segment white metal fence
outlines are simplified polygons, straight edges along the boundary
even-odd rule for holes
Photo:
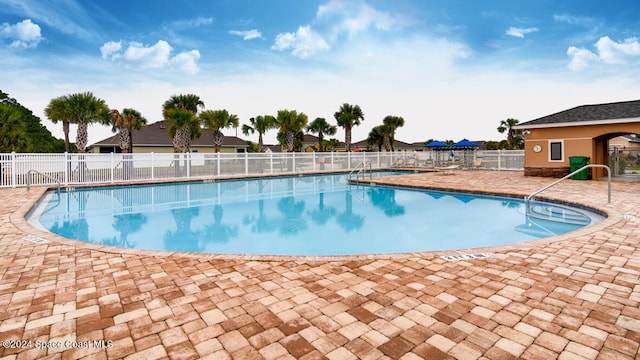
[[[74,185],[169,179],[182,179],[236,175],[243,176],[270,174],[288,174],[318,171],[349,171],[362,162],[371,164],[373,169],[396,167],[432,167],[458,163],[462,166],[471,166],[477,159],[482,159],[476,167],[500,170],[523,170],[524,156],[523,151],[472,151],[467,153],[447,154],[431,151],[422,152],[359,152],[295,153],[187,153],[83,154],[70,153],[56,154],[18,153],[0,154],[0,187],[14,187],[25,186],[29,183],[33,185],[56,185],[56,181],[63,185]]]

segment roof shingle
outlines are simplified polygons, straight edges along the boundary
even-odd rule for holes
[[[640,118],[640,100],[590,105],[583,105],[519,124],[519,128],[528,125],[542,125],[549,124],[576,123],[589,121],[610,120],[636,118]]]
[[[134,146],[173,146],[171,137],[169,135],[169,126],[166,121],[159,121],[154,123],[144,126],[139,130],[134,130],[132,136]],[[199,138],[191,140],[191,146],[213,146],[213,132],[209,129],[202,129],[202,134]],[[223,146],[246,146],[245,141],[235,136],[225,136]],[[93,144],[93,146],[119,146],[118,134]]]

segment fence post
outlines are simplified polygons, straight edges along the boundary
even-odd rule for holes
[[[499,149],[498,152],[498,170],[501,170],[501,159],[502,149]]]
[[[351,169],[351,155],[350,157],[351,152],[349,151],[347,151],[347,170]]]
[[[191,154],[192,154],[190,151],[186,153],[187,164],[186,168],[187,166],[186,172],[187,178],[190,178],[191,176],[191,165],[192,161]]]
[[[154,152],[151,152],[151,178],[153,181],[154,177],[155,164],[154,157]]]
[[[295,155],[295,151],[293,151],[292,153],[291,151],[292,159],[292,172],[295,173],[296,169]]]
[[[248,175],[249,173],[249,166],[248,157],[248,153],[249,152],[245,151],[245,175]]]
[[[112,184],[114,181],[114,154],[112,151],[110,154],[110,180]],[[124,166],[123,169],[124,171]]]
[[[12,187],[16,188],[16,157],[15,159],[16,154],[15,152],[11,152],[11,183]]]
[[[273,174],[273,152],[269,152],[270,168],[270,174]]]
[[[216,153],[217,157],[217,176],[220,176],[221,171],[220,167],[221,165],[220,152],[218,152]]]
[[[334,151],[331,151],[331,170],[334,170]]]
[[[312,153],[312,171],[316,171],[316,153],[314,150]]]

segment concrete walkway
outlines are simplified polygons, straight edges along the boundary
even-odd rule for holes
[[[545,197],[588,205],[609,213],[609,218],[593,226],[568,234],[521,244],[457,252],[318,258],[183,254],[115,249],[68,240],[33,228],[24,221],[24,215],[45,190],[0,189],[0,340],[23,340],[19,342],[2,342],[0,359],[120,359],[197,359],[519,359],[639,359],[640,331],[640,183],[614,182],[612,204],[606,202],[606,181],[566,181],[544,193]],[[550,178],[524,178],[520,172],[456,171],[449,175],[431,173],[382,178],[375,182],[408,186],[525,195],[550,182]],[[441,254],[493,252],[496,256],[486,259],[445,261]],[[51,241],[46,244],[35,244],[24,239],[29,234]]]

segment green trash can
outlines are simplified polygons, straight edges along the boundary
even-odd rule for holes
[[[574,156],[569,158],[570,166],[570,172],[572,173],[577,170],[589,164],[590,158],[585,156]],[[579,172],[571,176],[571,180],[589,180],[589,168]]]

